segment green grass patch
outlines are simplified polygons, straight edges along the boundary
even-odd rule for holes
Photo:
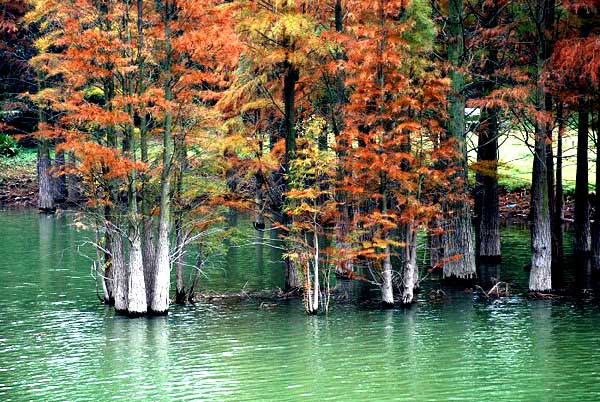
[[[530,149],[519,135],[515,134],[500,139],[499,162],[498,174],[499,176],[499,185],[507,191],[511,192],[530,188],[533,162],[533,155]],[[563,139],[563,187],[565,195],[570,195],[574,193],[575,189],[576,175],[576,133],[571,133]],[[589,180],[589,187],[590,191],[594,191],[596,186],[595,180],[596,156],[593,149],[588,152]],[[476,162],[476,152],[474,144],[476,144],[477,138],[469,138],[470,147],[469,158],[471,163]],[[470,176],[470,180],[474,183],[474,176]],[[554,151],[556,156],[556,147]]]

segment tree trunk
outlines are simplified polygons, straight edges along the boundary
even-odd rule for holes
[[[185,250],[186,236],[184,228],[184,211],[185,209],[183,199],[183,176],[187,169],[187,150],[185,142],[185,136],[181,135],[176,138],[176,148],[177,169],[175,175],[175,193],[174,197],[175,213],[175,221],[176,257],[175,261],[176,279],[176,304],[186,304],[187,292],[185,286],[184,272],[185,260]]]
[[[41,139],[38,148],[38,207],[41,212],[55,212],[55,205],[53,196],[54,190],[52,177],[50,172],[51,166],[50,154],[48,142],[44,139]]]
[[[551,261],[552,263],[550,217],[546,163],[546,153],[547,140],[546,129],[547,125],[537,120],[536,125],[531,197],[531,213],[532,225],[531,229],[532,243],[532,261],[529,284],[529,289],[533,291],[545,291],[552,289],[551,272]],[[542,82],[543,58],[538,54],[538,79],[536,95],[538,110],[543,110],[544,106],[545,89]]]
[[[529,284],[530,291],[546,291],[552,288],[551,266],[552,262],[552,248],[551,217],[549,201],[548,174],[546,162],[549,124],[536,118],[535,129],[535,141],[532,177],[531,204],[531,216],[532,260]],[[552,33],[554,21],[554,0],[537,0],[535,7],[533,18],[538,27],[537,48],[537,84],[535,96],[536,102],[536,108],[538,112],[544,111],[548,112],[546,99],[548,95],[544,86],[543,73],[545,61],[550,56],[551,41],[546,35]]]
[[[596,171],[595,188],[594,211],[594,221],[592,233],[592,261],[595,269],[600,269],[600,111],[597,115],[595,131],[596,135]]]
[[[448,58],[451,65],[450,76],[452,83],[448,108],[450,118],[448,126],[448,135],[456,140],[456,145],[459,156],[457,162],[459,173],[455,179],[460,183],[457,194],[468,194],[467,164],[467,156],[465,140],[465,99],[463,94],[464,78],[460,71],[464,50],[463,27],[463,0],[449,0],[449,29],[451,37],[448,46]],[[470,204],[465,196],[462,200],[449,201],[446,205],[449,219],[445,233],[443,237],[445,265],[443,271],[444,277],[471,278],[476,274]]]
[[[170,253],[171,209],[171,198],[170,190],[171,172],[173,152],[172,130],[173,118],[171,110],[167,109],[165,116],[163,132],[163,152],[160,191],[160,206],[154,284],[151,306],[152,312],[156,314],[167,314],[169,307],[170,273]],[[174,99],[171,85],[171,59],[172,55],[170,22],[172,9],[167,3],[164,7],[164,14],[166,57],[164,69],[165,79],[165,99],[168,103]]]
[[[574,253],[580,255],[585,255],[589,253],[591,248],[590,237],[589,191],[588,184],[588,145],[589,123],[589,113],[587,107],[587,102],[580,100],[578,106],[578,126],[577,149],[577,169],[576,178],[575,201],[574,238]]]
[[[478,174],[478,182],[477,195],[480,200],[479,204],[478,229],[478,253],[480,258],[484,260],[499,259],[501,254],[500,245],[500,225],[498,185],[498,113],[497,109],[485,109],[482,113],[482,129],[479,134],[478,157],[478,162],[482,162],[485,170],[482,174]]]
[[[111,267],[112,263],[110,254],[111,242],[109,234],[104,234],[104,250],[98,247],[96,248],[97,258],[97,268],[102,278],[103,299],[105,304],[110,305],[114,304],[113,276]],[[95,240],[97,244],[102,244],[101,238],[102,234],[100,230],[101,225],[99,221],[101,220],[97,218],[97,222],[95,232]]]
[[[178,217],[175,222],[176,240],[176,257],[175,261],[176,279],[176,295],[175,302],[178,304],[185,304],[187,292],[186,292],[184,276],[184,250],[185,236],[183,230],[183,223],[181,217]]]
[[[443,259],[442,240],[442,236],[434,232],[435,229],[439,229],[440,223],[437,218],[433,218],[429,225],[430,229],[431,229],[428,233],[429,259],[429,266],[433,269],[438,268],[441,260]]]
[[[381,296],[382,308],[393,308],[394,304],[393,285],[392,270],[391,255],[391,251],[389,245],[385,248],[385,256],[382,263],[382,275],[380,289],[381,287]]]
[[[417,253],[417,247],[418,245],[416,232],[412,227],[405,228],[406,236],[404,236],[406,244],[403,248],[404,252],[403,259],[402,293],[401,296],[403,305],[408,305],[414,303],[414,291],[417,286],[418,280]]]
[[[299,71],[287,61],[285,63],[286,67],[285,71],[283,92],[285,113],[284,119],[285,139],[285,154],[284,169],[287,173],[290,167],[291,161],[295,158],[296,152],[295,112],[295,86],[299,78]],[[284,287],[286,290],[301,289],[301,282],[297,272],[295,264],[290,259],[286,259],[285,270],[285,283]],[[282,218],[285,223],[288,223],[288,219],[282,211]],[[284,192],[290,187],[286,182]]]
[[[297,291],[302,289],[302,285],[297,269],[295,262],[291,258],[287,257],[285,259],[285,281],[284,290],[287,292],[293,291]]]
[[[81,199],[81,190],[80,185],[81,185],[78,175],[73,173],[66,174],[67,198],[67,203],[72,204],[72,205],[78,203]],[[71,168],[75,168],[77,161],[75,155],[72,151],[68,155],[69,159],[68,160]]]
[[[111,235],[112,245],[111,243],[112,260],[111,258],[114,282],[114,306],[117,313],[126,314],[128,309],[128,273],[124,261],[122,237],[120,233],[114,231]]]
[[[548,122],[546,128],[546,134],[548,138],[546,150],[546,162],[545,160],[548,188],[548,202],[550,217],[550,221],[551,233],[554,233],[556,224],[555,219],[556,202],[555,195],[555,177],[554,166],[553,141],[553,122]],[[550,117],[552,116],[553,108],[552,96],[548,92],[545,96],[545,110]],[[557,261],[553,253],[553,262]]]
[[[57,151],[56,156],[54,162],[54,170],[53,174],[54,178],[54,199],[55,203],[64,203],[67,198],[67,190],[66,175],[64,174],[65,164],[65,155],[64,151]]]
[[[146,294],[143,264],[141,234],[137,231],[131,234],[133,237],[131,241],[129,253],[129,267],[128,290],[128,298],[127,305],[128,315],[137,316],[146,314],[148,305],[147,301]]]
[[[306,310],[308,314],[313,315],[318,313],[319,309],[319,296],[320,292],[319,275],[319,240],[316,230],[313,234],[313,244],[314,248],[313,255],[313,271],[311,276],[310,268],[311,264],[310,261],[306,261],[307,267],[306,276],[305,280],[307,281],[306,285],[306,289],[308,289],[308,293],[304,295],[306,302]],[[311,278],[313,283],[311,285]]]
[[[564,229],[564,203],[563,180],[562,170],[563,162],[563,139],[565,128],[565,122],[563,104],[558,102],[557,109],[557,114],[558,130],[557,143],[555,193],[554,215],[553,226],[552,244],[553,266],[559,267],[563,257]]]
[[[146,214],[144,214],[143,222],[142,245],[142,252],[144,276],[146,291],[146,298],[149,305],[153,299],[153,295],[155,279],[156,265],[156,246],[154,240],[154,219]]]
[[[263,188],[265,184],[264,181],[262,172],[257,172],[255,175],[256,186],[255,195],[254,225],[254,229],[261,231],[265,229],[265,217],[264,210],[266,206],[265,194]]]

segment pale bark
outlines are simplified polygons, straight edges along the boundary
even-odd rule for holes
[[[319,310],[319,295],[320,291],[319,274],[319,242],[316,230],[313,234],[313,238],[314,250],[312,266],[313,266],[312,276],[310,270],[311,262],[307,261],[306,281],[308,286],[306,286],[308,291],[305,295],[307,302],[307,314],[317,314]],[[311,287],[310,283],[312,278],[313,283]]]
[[[171,212],[171,172],[173,152],[172,130],[173,118],[171,110],[167,108],[163,131],[163,151],[160,196],[160,205],[154,284],[151,306],[151,310],[157,314],[164,314],[168,312],[169,304],[170,276],[170,259],[169,254],[170,250]],[[173,100],[173,90],[171,86],[171,67],[172,57],[170,20],[171,16],[170,6],[164,6],[164,19],[165,29],[166,58],[164,70],[165,76],[165,98],[168,103]]]
[[[393,307],[394,303],[393,285],[392,278],[392,272],[391,253],[389,245],[385,248],[385,255],[382,264],[382,275],[380,287],[381,289],[381,299],[383,308],[388,308]]]
[[[444,257],[443,277],[447,278],[452,277],[462,279],[469,279],[475,276],[476,272],[472,228],[470,217],[470,208],[467,202],[459,202],[460,205],[454,209],[454,213],[450,216],[447,228],[442,237]]]
[[[129,267],[128,290],[128,297],[127,306],[128,314],[133,315],[142,315],[147,313],[147,303],[143,267],[142,247],[140,235],[139,233],[135,233],[131,241],[129,253]]]
[[[113,278],[111,266],[111,257],[109,251],[111,246],[111,242],[109,236],[104,236],[104,246],[105,250],[101,250],[101,248],[96,248],[96,256],[97,254],[96,262],[101,278],[103,293],[103,299],[105,304],[110,305],[114,304],[113,291]],[[102,234],[99,229],[100,226],[98,221],[95,232],[95,240],[97,244],[101,244],[101,240]]]
[[[111,247],[112,256],[111,260],[113,273],[114,287],[114,304],[115,310],[119,313],[126,313],[128,308],[128,276],[126,267],[124,261],[122,237],[120,233],[112,233],[111,238],[112,242]]]
[[[403,305],[407,305],[414,302],[414,291],[417,286],[418,280],[417,253],[417,237],[415,232],[412,228],[408,227],[404,229],[406,233],[405,240],[406,244],[403,248],[404,252],[403,259],[402,292],[401,296]]]

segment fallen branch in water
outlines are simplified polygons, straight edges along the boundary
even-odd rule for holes
[[[543,300],[548,300],[561,298],[561,296],[559,295],[554,294],[550,293],[534,292],[533,291],[529,293],[529,297],[534,299]]]
[[[485,291],[481,286],[475,284],[475,288],[481,292],[485,297],[489,299],[493,296],[497,298],[502,297],[510,296],[509,284],[505,282],[497,282],[489,291]],[[504,289],[501,287],[504,286]]]

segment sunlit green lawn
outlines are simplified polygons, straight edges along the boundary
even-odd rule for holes
[[[508,190],[513,190],[530,187],[531,177],[533,159],[532,152],[529,147],[525,142],[522,135],[516,134],[511,134],[501,138],[499,156],[500,157],[499,178],[500,185]],[[571,193],[575,190],[576,168],[576,152],[577,138],[576,133],[571,133],[563,139],[563,183],[566,194]],[[595,178],[596,156],[594,149],[594,145],[590,140],[590,151],[588,152],[589,164],[589,174],[590,190],[595,190]],[[476,160],[476,151],[475,147],[477,138],[473,135],[469,140],[469,157],[472,163]],[[556,144],[554,144],[554,150],[556,156]],[[529,145],[533,145],[530,139]]]

